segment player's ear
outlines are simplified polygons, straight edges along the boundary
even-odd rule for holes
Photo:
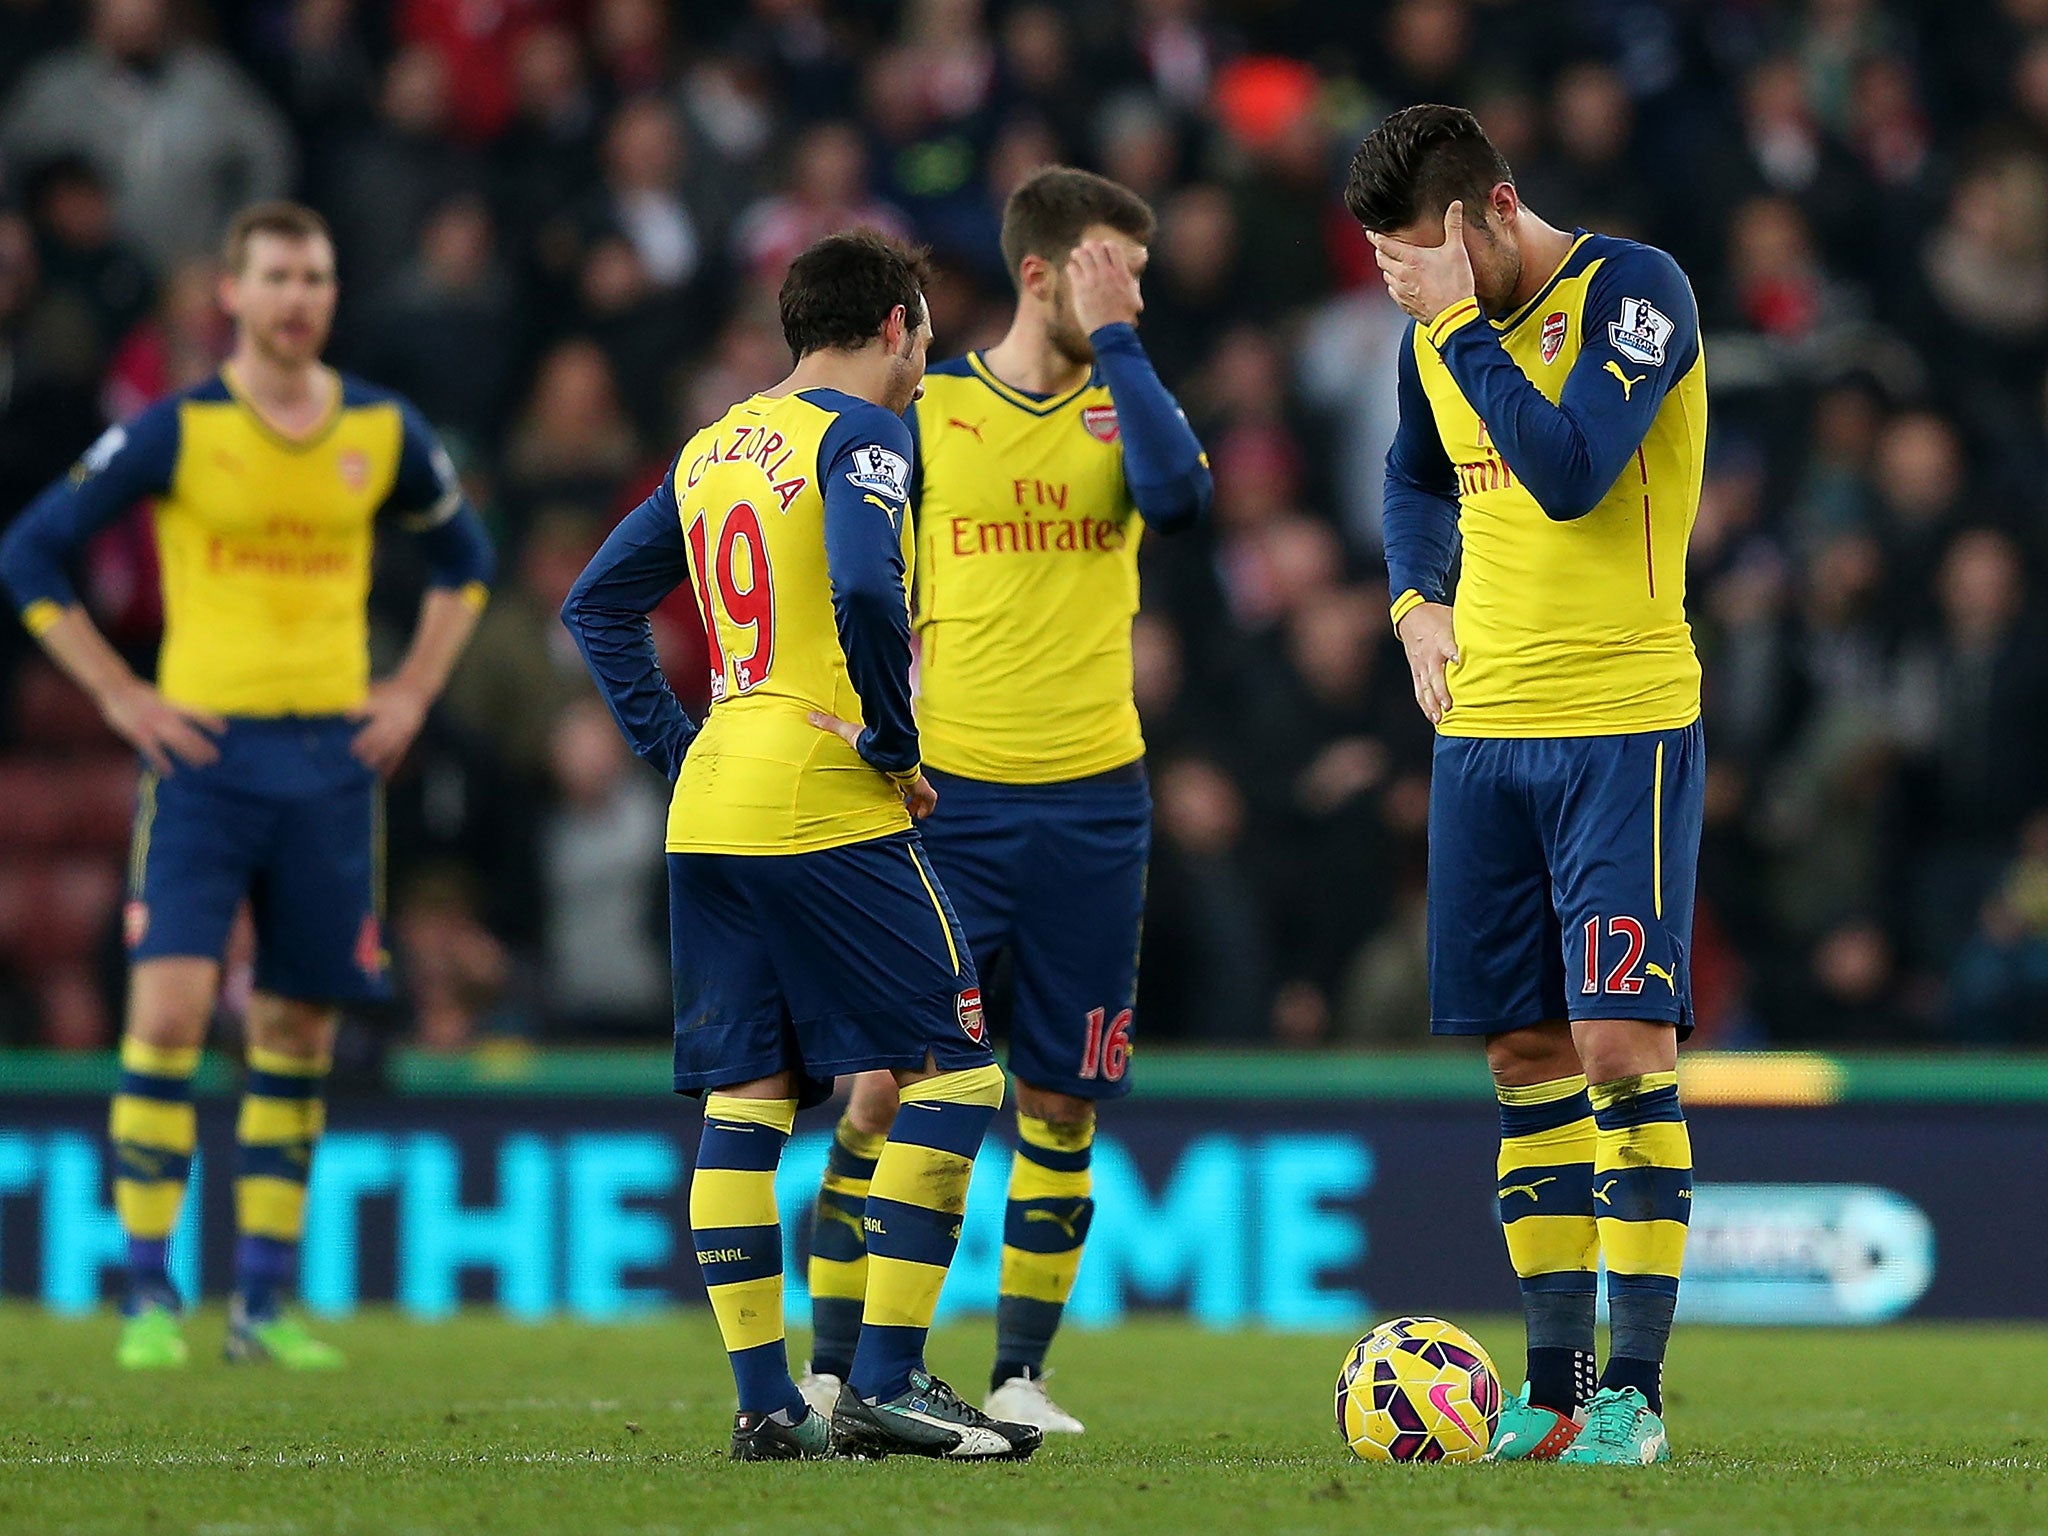
[[[1502,182],[1494,187],[1488,199],[1488,205],[1498,223],[1505,228],[1512,228],[1520,209],[1519,198],[1512,182]]]

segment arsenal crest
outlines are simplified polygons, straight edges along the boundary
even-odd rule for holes
[[[1553,363],[1561,350],[1565,340],[1568,323],[1567,315],[1562,311],[1554,311],[1544,318],[1541,333],[1541,356],[1545,364]]]
[[[370,464],[367,454],[359,449],[348,449],[339,454],[337,466],[340,479],[350,491],[359,493],[366,489],[370,478]]]
[[[959,1025],[970,1040],[978,1045],[986,1044],[987,1034],[981,993],[978,987],[967,989],[956,996],[956,1015]]]
[[[1083,424],[1089,433],[1104,444],[1116,443],[1121,433],[1116,409],[1113,404],[1084,407],[1082,414]]]

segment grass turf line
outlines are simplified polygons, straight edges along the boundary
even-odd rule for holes
[[[323,1329],[352,1355],[347,1373],[311,1377],[220,1364],[218,1310],[191,1321],[194,1365],[183,1373],[135,1377],[113,1367],[114,1319],[61,1321],[16,1304],[0,1308],[0,1532],[51,1536],[429,1536],[562,1531],[624,1536],[943,1530],[1021,1536],[1072,1532],[1215,1536],[1231,1522],[1258,1536],[1373,1530],[1412,1536],[1562,1536],[1613,1531],[1715,1536],[2036,1532],[2048,1527],[2048,1328],[1909,1325],[1871,1332],[1680,1329],[1668,1412],[1679,1458],[1670,1468],[1368,1467],[1353,1461],[1336,1436],[1329,1400],[1348,1337],[1215,1333],[1165,1319],[1062,1337],[1057,1395],[1091,1424],[1082,1440],[1055,1439],[1029,1466],[950,1467],[921,1461],[735,1467],[723,1459],[732,1388],[708,1313],[679,1313],[631,1325],[517,1324],[480,1311],[434,1326],[374,1312]],[[990,1341],[986,1323],[940,1331],[933,1366],[978,1396]],[[1520,1358],[1517,1325],[1482,1319],[1474,1329],[1507,1371]]]

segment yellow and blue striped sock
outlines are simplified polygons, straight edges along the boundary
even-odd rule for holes
[[[924,1344],[945,1277],[956,1249],[976,1152],[1005,1093],[1002,1069],[992,1065],[931,1077],[904,1089],[896,1122],[879,1157],[864,1215],[869,1259],[862,1328],[848,1384],[871,1403],[897,1397],[907,1390],[911,1373],[923,1367]]]
[[[1610,1358],[1600,1381],[1603,1387],[1634,1387],[1643,1392],[1653,1412],[1662,1412],[1661,1379],[1682,1268],[1693,1191],[1692,1154],[1674,1072],[1659,1072],[1618,1079],[1591,1087],[1598,1142],[1593,1186],[1602,1255],[1606,1263],[1611,1339]]]
[[[1009,1182],[999,1287],[996,1358],[991,1380],[992,1388],[1021,1374],[1039,1375],[1075,1280],[1093,1213],[1091,1162],[1094,1120],[1065,1125],[1018,1113],[1019,1143]]]
[[[1595,1320],[1599,1242],[1592,1195],[1596,1126],[1585,1077],[1576,1076],[1525,1086],[1497,1085],[1501,1124],[1497,1201],[1507,1246],[1521,1286],[1527,1334],[1527,1370],[1531,1402],[1569,1415],[1591,1396],[1596,1387]]]
[[[690,1187],[689,1212],[698,1259],[733,1371],[741,1412],[782,1415],[786,1423],[801,1421],[807,1410],[790,1376],[785,1345],[783,1251],[774,1175],[794,1122],[797,1101],[739,1098],[715,1093],[707,1096],[697,1160]]]
[[[849,1375],[860,1330],[866,1283],[867,1251],[863,1218],[876,1163],[888,1134],[861,1131],[847,1118],[840,1119],[815,1207],[808,1281],[812,1299],[814,1335],[811,1353],[811,1370],[844,1379]]]
[[[168,1244],[179,1214],[196,1145],[196,1122],[191,1083],[201,1058],[201,1048],[159,1047],[127,1036],[120,1049],[121,1080],[110,1106],[109,1133],[115,1156],[115,1205],[128,1242],[129,1309],[148,1302],[176,1305],[177,1297],[168,1272]]]
[[[301,1057],[252,1047],[247,1054],[247,1075],[238,1123],[236,1288],[246,1315],[256,1321],[273,1318],[295,1272],[305,1223],[306,1193],[315,1147],[325,1127],[324,1088],[330,1064],[325,1057]]]

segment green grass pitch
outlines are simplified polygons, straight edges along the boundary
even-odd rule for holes
[[[723,1461],[731,1388],[708,1313],[684,1313],[628,1326],[522,1325],[479,1312],[436,1326],[373,1313],[326,1330],[353,1358],[344,1375],[301,1378],[220,1364],[218,1311],[193,1321],[194,1366],[175,1376],[128,1377],[112,1367],[113,1319],[59,1321],[16,1305],[0,1309],[0,1532],[126,1536],[426,1536],[566,1531],[588,1536],[917,1532],[1263,1536],[1318,1532],[1508,1536],[1665,1532],[1714,1536],[2032,1532],[2048,1529],[2048,1329],[1911,1325],[1873,1332],[1682,1330],[1672,1360],[1674,1465],[1642,1470],[1542,1466],[1368,1467],[1353,1461],[1334,1433],[1330,1391],[1349,1337],[1212,1333],[1164,1319],[1061,1339],[1057,1392],[1093,1426],[1083,1441],[1054,1441],[1028,1466],[955,1466],[919,1462],[738,1466]],[[932,1364],[964,1387],[979,1387],[989,1330],[970,1323],[935,1336]],[[1517,1326],[1483,1319],[1475,1329],[1506,1370],[1520,1362]]]

